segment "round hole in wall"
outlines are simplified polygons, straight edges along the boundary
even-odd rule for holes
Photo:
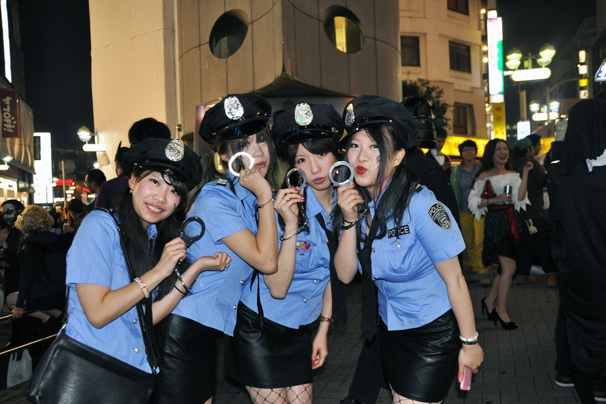
[[[325,32],[328,38],[335,47],[342,52],[347,53],[355,53],[361,50],[364,44],[365,37],[363,28],[360,21],[353,12],[346,8],[341,6],[331,6],[326,10],[324,18],[324,26]]]
[[[246,37],[248,29],[248,24],[246,16],[244,12],[239,10],[230,10],[219,17],[213,26],[210,35],[209,41],[212,54],[219,58],[228,58],[239,50],[243,43]]]

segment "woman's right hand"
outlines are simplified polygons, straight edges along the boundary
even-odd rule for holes
[[[354,187],[354,183],[346,186],[342,186],[337,189],[337,201],[338,205],[343,213],[344,220],[348,222],[354,222],[358,217],[357,205],[366,202],[359,193]]]
[[[186,246],[184,241],[179,237],[177,237],[165,245],[160,259],[155,268],[158,269],[163,276],[166,277],[170,276],[179,262],[186,259]]]
[[[240,171],[239,181],[241,185],[253,193],[257,198],[260,203],[265,203],[272,195],[271,186],[262,174],[259,168],[253,168],[251,169],[247,169]]]
[[[274,208],[280,215],[284,219],[285,227],[298,227],[298,212],[299,214],[297,203],[301,203],[304,201],[304,197],[292,187],[285,189],[280,189],[277,194],[274,203]]]

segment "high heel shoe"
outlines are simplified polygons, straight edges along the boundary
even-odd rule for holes
[[[487,319],[490,321],[495,321],[494,316],[494,308],[492,313],[488,310],[485,300],[486,302],[486,297],[484,297],[481,301],[482,316],[483,315],[485,311],[487,315]]]
[[[504,329],[513,330],[518,328],[518,324],[512,321],[506,323],[500,316],[496,311],[496,307],[491,314],[492,314],[495,327],[497,326],[497,321],[500,322],[500,323],[503,328]]]

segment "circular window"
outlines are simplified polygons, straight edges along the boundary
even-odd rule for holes
[[[219,58],[228,58],[239,50],[243,43],[247,34],[248,26],[246,15],[241,10],[231,10],[220,16],[215,23],[211,31],[209,41],[212,54]]]
[[[364,44],[365,37],[361,22],[349,9],[339,6],[333,6],[327,9],[324,19],[324,28],[327,36],[333,45],[342,52],[347,53],[355,53],[361,50]]]

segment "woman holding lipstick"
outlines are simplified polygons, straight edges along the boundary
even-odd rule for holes
[[[439,402],[443,399],[457,370],[461,382],[466,366],[476,373],[483,360],[483,352],[478,343],[471,300],[457,257],[465,247],[461,234],[448,209],[435,199],[434,194],[415,182],[404,163],[405,150],[414,144],[418,136],[418,126],[413,116],[400,104],[379,96],[361,96],[349,102],[343,114],[348,135],[342,141],[346,146],[346,159],[355,169],[355,185],[338,188],[338,214],[334,226],[340,226],[341,236],[335,259],[336,270],[342,282],[349,283],[360,269],[363,278],[364,308],[362,328],[368,338],[373,339],[378,327],[384,371],[393,393],[393,403]],[[368,214],[358,214],[360,204],[368,206]],[[375,289],[375,285],[378,289],[378,311]]]
[[[213,145],[213,150],[205,155],[203,165],[202,188],[191,207],[187,217],[200,217],[205,224],[205,235],[187,250],[188,257],[204,256],[211,252],[226,252],[232,259],[228,268],[220,272],[208,272],[197,280],[170,316],[156,327],[157,339],[164,354],[162,371],[156,388],[155,403],[211,403],[215,385],[217,338],[223,334],[232,335],[236,324],[238,306],[243,288],[257,290],[258,285],[252,274],[272,274],[278,270],[278,238],[272,191],[277,164],[277,160],[267,125],[271,110],[269,103],[257,93],[230,94],[205,113],[199,133],[203,140]],[[255,160],[252,169],[248,158],[236,159],[232,165],[235,175],[227,169],[229,161],[237,152],[246,152]]]
[[[260,277],[260,290],[247,288],[243,290],[234,337],[235,355],[239,360],[240,374],[253,403],[311,403],[313,399],[312,370],[323,366],[328,352],[327,336],[329,327],[336,317],[339,322],[345,322],[342,286],[338,280],[331,281],[331,247],[336,248],[336,239],[327,240],[328,236],[332,237],[332,213],[336,204],[336,193],[329,178],[329,170],[339,157],[338,140],[342,133],[341,117],[332,106],[301,103],[277,116],[271,132],[277,150],[288,161],[290,168],[302,169],[308,185],[301,190],[289,186],[288,180],[275,199],[274,206],[281,216],[278,231],[281,242],[278,264],[278,272]],[[319,318],[319,327],[312,344],[310,324]],[[263,312],[259,313],[257,302],[258,292]],[[341,287],[334,295],[341,297],[334,300],[332,290]],[[333,317],[333,301],[337,309]]]

